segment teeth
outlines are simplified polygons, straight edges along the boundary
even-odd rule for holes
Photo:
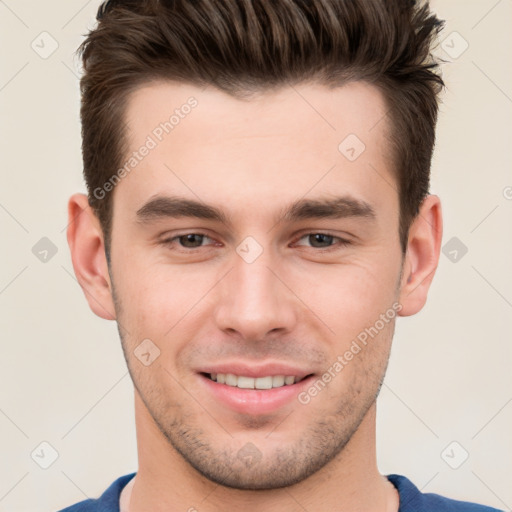
[[[255,381],[255,388],[258,389],[272,389],[273,385],[273,380],[272,376],[267,376],[269,377],[264,377],[256,378]]]
[[[211,373],[210,378],[215,381],[222,384],[243,389],[255,389],[264,390],[281,387],[285,385],[290,385],[294,384],[296,380],[294,376],[286,376],[282,375],[274,376],[268,376],[256,378],[245,376],[238,376],[231,374]]]
[[[256,379],[248,377],[240,376],[237,379],[237,383],[234,385],[240,387],[238,388],[250,389],[254,389],[255,387],[255,380]]]
[[[237,385],[238,380],[237,376],[236,376],[232,374],[226,374],[225,380],[225,384],[236,387]]]
[[[272,377],[272,387],[280,387],[284,385],[285,383],[285,377],[283,376],[276,376]]]

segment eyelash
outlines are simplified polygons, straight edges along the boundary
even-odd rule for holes
[[[302,235],[302,236],[296,240],[299,241],[306,237],[313,235],[322,235],[332,237],[334,241],[338,241],[338,243],[324,248],[309,247],[318,251],[316,252],[327,252],[338,249],[342,247],[350,246],[351,242],[345,239],[336,236],[326,232],[314,232],[309,232]],[[201,236],[212,239],[206,233],[198,232],[187,232],[162,241],[162,244],[166,246],[173,246],[175,242],[179,241],[179,239],[188,235],[194,235]],[[201,246],[193,248],[187,248],[180,245],[181,252],[193,253],[207,246]]]

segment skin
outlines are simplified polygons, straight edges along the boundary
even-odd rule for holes
[[[193,96],[199,104],[115,187],[110,269],[106,262],[102,230],[83,193],[70,198],[68,238],[75,272],[92,309],[98,316],[118,322],[124,352],[134,385],[139,469],[126,491],[130,512],[199,510],[292,511],[398,511],[398,494],[392,484],[377,470],[375,439],[376,398],[385,374],[396,318],[389,322],[306,406],[295,399],[267,414],[237,413],[210,393],[196,370],[207,364],[236,361],[251,364],[274,361],[287,363],[320,377],[360,334],[396,303],[401,304],[400,316],[411,316],[422,309],[438,263],[442,232],[442,217],[439,197],[428,195],[410,229],[406,257],[401,254],[398,233],[398,195],[386,135],[389,129],[384,99],[374,86],[356,82],[332,90],[317,84],[304,84],[267,92],[242,101],[212,88],[201,89],[183,83],[149,83],[132,94],[126,111],[130,148],[135,151],[169,114]],[[372,205],[376,218],[355,217],[285,221],[280,215],[284,207],[300,199],[326,199],[347,194]],[[178,195],[222,208],[230,224],[205,219],[160,217],[138,221],[137,211],[153,197]],[[337,148],[349,133],[356,134],[366,145],[365,151],[351,163]],[[161,354],[147,367],[133,353],[144,338],[152,340]],[[235,250],[248,235],[255,239],[264,252],[249,264]],[[179,235],[198,232],[207,235],[191,249],[178,240],[163,242]],[[256,447],[260,458],[251,464],[236,454],[250,442]],[[333,235],[320,245],[306,235],[321,232]],[[351,242],[344,247],[337,237]]]

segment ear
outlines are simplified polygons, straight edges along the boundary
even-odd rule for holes
[[[409,232],[407,251],[405,257],[403,274],[401,283],[400,302],[402,308],[398,314],[402,316],[414,315],[422,309],[426,302],[429,288],[434,276],[439,260],[442,236],[442,216],[440,198],[434,195],[428,195],[423,201],[418,214],[412,223]]]
[[[70,249],[75,274],[79,283],[83,290],[90,307],[93,312],[100,317],[109,320],[115,320],[115,311],[112,293],[112,289],[105,252],[103,233],[98,219],[89,205],[87,196],[83,194],[74,194],[68,201],[68,221],[67,238]]]

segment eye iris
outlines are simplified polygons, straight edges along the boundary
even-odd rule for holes
[[[323,247],[331,245],[333,241],[333,236],[320,233],[316,233],[316,234],[309,235],[309,242],[310,240],[312,246],[315,247]],[[320,245],[315,245],[318,241]]]
[[[195,234],[188,234],[180,237],[179,238],[181,245],[185,246],[186,247],[192,247],[192,248],[201,246],[204,237],[203,235]]]

